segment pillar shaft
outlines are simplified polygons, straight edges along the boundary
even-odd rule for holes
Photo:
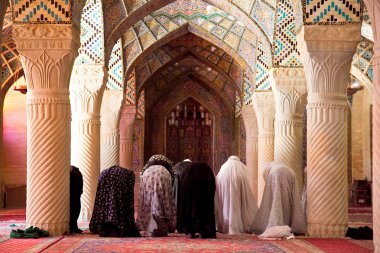
[[[303,56],[308,88],[307,123],[307,164],[308,168],[307,181],[307,196],[308,234],[313,237],[344,237],[347,229],[348,221],[347,168],[347,95],[346,95],[352,57],[360,40],[360,25],[350,25],[340,26],[307,26],[303,27],[298,37],[298,45]]]
[[[263,172],[266,165],[274,159],[274,122],[275,110],[274,97],[272,92],[258,92],[253,94],[253,103],[257,119],[258,131],[258,193],[257,191],[258,202],[259,206],[261,203],[262,197],[265,185],[265,181],[263,177]]]
[[[101,171],[115,165],[119,164],[120,135],[119,130],[119,124],[118,124],[120,115],[121,107],[123,100],[123,91],[109,90],[105,90],[102,102],[101,113],[101,165],[100,169]]]
[[[258,134],[256,114],[252,105],[244,105],[242,108],[242,115],[244,122],[246,133],[246,151],[247,173],[249,177],[249,182],[253,192],[257,200],[258,182]]]
[[[374,234],[373,238],[374,248],[374,252],[379,253],[380,251],[380,139],[378,135],[380,128],[380,2],[377,0],[364,0],[371,18],[372,28],[374,35],[374,55],[372,60],[373,72],[373,85],[374,89],[373,100],[373,117],[372,121],[373,127],[373,159],[372,180],[373,184],[372,189],[373,195],[372,199],[373,211],[373,224]]]
[[[283,163],[290,167],[295,173],[300,191],[303,187],[302,154],[302,117],[303,111],[306,105],[306,97],[307,91],[305,75],[303,68],[276,68],[271,70],[272,87],[276,106],[275,123],[275,130],[274,161]]]
[[[120,166],[124,168],[133,169],[133,138],[134,124],[133,124],[135,117],[136,113],[136,109],[135,105],[124,105],[121,115],[120,122]]]
[[[70,116],[69,81],[73,64],[79,45],[79,33],[71,25],[15,25],[13,29],[13,36],[19,52],[26,77],[28,86],[27,99],[27,201],[26,220],[27,226],[36,226],[49,231],[53,235],[58,235],[68,230],[69,214],[69,184],[70,150]]]
[[[81,199],[81,211],[80,220],[89,221],[92,216],[92,212],[95,199],[98,178],[100,171],[100,107],[107,77],[107,71],[103,65],[75,65],[71,79],[70,91],[70,95],[72,114],[72,124],[71,163],[79,168],[83,176],[84,185],[83,186],[83,193]]]

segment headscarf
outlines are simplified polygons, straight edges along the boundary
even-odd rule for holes
[[[174,181],[174,172],[173,167],[174,165],[172,161],[165,156],[160,154],[156,154],[150,157],[150,158],[141,171],[141,174],[142,176],[146,169],[153,165],[160,165],[165,167],[169,172],[171,176],[172,180],[173,183]]]

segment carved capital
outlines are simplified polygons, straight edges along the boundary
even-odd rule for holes
[[[303,44],[306,42],[306,51],[312,52],[315,51],[319,52],[322,51],[333,52],[337,51],[341,52],[343,51],[347,51],[351,52],[356,50],[357,45],[361,38],[361,24],[347,24],[345,25],[333,25],[329,26],[317,25],[311,25],[303,26],[300,32],[297,36],[298,43]]]
[[[350,72],[352,57],[356,50],[357,45],[360,40],[360,25],[350,24],[349,25],[333,26],[322,26],[314,25],[304,27],[302,31],[298,36],[298,45],[302,55],[306,76],[308,88],[308,93],[309,99],[314,93],[323,94],[346,95],[347,85],[350,81]]]
[[[121,130],[124,129],[130,126],[133,122],[136,115],[136,107],[133,105],[129,105],[125,104],[123,108],[122,108],[120,120],[120,128]],[[121,137],[123,132],[121,131]]]
[[[288,120],[294,118],[302,118],[303,111],[306,104],[306,98],[307,90],[305,74],[303,68],[275,68],[271,70],[270,76],[276,107],[276,121],[281,119]]]
[[[100,107],[103,94],[105,88],[108,75],[107,68],[103,65],[74,65],[73,71],[71,76],[70,87],[70,98],[72,106],[73,113],[87,113],[99,115],[100,113]]]
[[[17,48],[19,51],[26,50],[64,50],[75,49],[76,52],[79,47],[80,43],[79,38],[79,30],[75,26],[69,25],[52,25],[30,24],[21,25],[15,24],[13,28],[13,37],[17,44]]]
[[[242,115],[246,131],[247,139],[257,139],[257,120],[255,111],[252,105],[243,105],[242,110]]]
[[[273,92],[257,92],[253,94],[253,105],[256,113],[259,132],[259,134],[268,133],[273,133],[274,131],[274,124],[275,108],[274,97]]]
[[[101,121],[102,123],[101,128],[102,134],[104,133],[108,133],[117,131],[120,113],[124,97],[123,95],[123,91],[109,90],[105,90],[104,93],[102,101],[101,112]]]

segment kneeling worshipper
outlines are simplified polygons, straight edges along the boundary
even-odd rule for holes
[[[191,161],[188,159],[186,159],[182,161],[177,163],[174,167],[174,177],[175,175],[174,182],[173,191],[176,209],[177,209],[177,223],[176,228],[179,233],[180,233],[184,232],[181,230],[182,225],[178,224],[178,203],[180,202],[179,197],[180,187],[181,189],[180,180],[181,176],[186,167],[190,164],[191,164]]]
[[[230,156],[226,162],[222,166],[216,178],[216,209],[215,209],[217,220],[217,231],[227,234],[235,234],[252,233],[252,226],[257,210],[257,202],[253,192],[249,184],[249,179],[246,166],[240,161],[239,157],[235,156]]]
[[[166,236],[170,233],[175,232],[176,216],[176,210],[173,195],[173,190],[174,174],[172,161],[163,155],[153,155],[141,171],[140,192],[140,199],[137,225],[140,230],[148,232],[148,235],[155,237],[162,236]]]
[[[264,179],[266,182],[260,207],[256,215],[253,225],[253,231],[256,233],[263,233],[262,237],[272,237],[270,231],[278,233],[281,232],[272,227],[276,227],[280,230],[290,227],[292,233],[301,234],[306,234],[306,220],[301,203],[301,192],[296,183],[296,176],[292,169],[281,163],[275,162],[270,162],[264,170]]]
[[[199,233],[201,238],[216,238],[214,207],[215,185],[215,178],[212,170],[206,163],[198,162],[194,162],[186,167],[181,176],[181,186],[179,195],[181,200],[178,204],[178,224],[182,225],[181,229],[192,238],[199,237],[195,233]]]
[[[134,191],[133,193],[135,178],[133,171],[117,166],[113,166],[102,171],[99,178],[93,213],[89,226],[90,232],[106,237],[140,237],[139,231],[137,230],[134,218]]]
[[[83,192],[83,179],[82,175],[80,171],[77,167],[71,165],[70,170],[70,218],[69,227],[70,233],[82,233],[82,230],[79,229],[77,224],[77,220],[79,216],[81,207],[81,203],[80,199]]]

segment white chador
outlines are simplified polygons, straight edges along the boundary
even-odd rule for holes
[[[239,157],[235,156],[231,156],[222,166],[216,178],[216,190],[215,201],[217,225],[217,231],[228,234],[235,234],[250,233],[252,230],[253,221],[257,210],[257,202],[255,197],[249,184],[246,166],[240,161]]]

